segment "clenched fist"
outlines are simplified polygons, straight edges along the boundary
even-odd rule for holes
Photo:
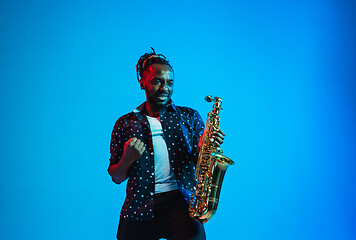
[[[143,142],[139,139],[135,137],[133,137],[124,143],[123,154],[123,158],[127,160],[125,161],[128,161],[129,165],[131,165],[137,160],[138,160],[145,150],[145,146]]]

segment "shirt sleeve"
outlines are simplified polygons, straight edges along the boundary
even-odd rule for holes
[[[115,124],[111,135],[110,154],[110,160],[109,169],[110,167],[110,166],[119,162],[122,156],[123,152],[124,141],[123,138],[122,134],[123,132],[123,128],[122,119],[118,119]]]
[[[200,115],[196,110],[194,110],[193,121],[193,135],[194,133],[193,140],[193,145],[194,151],[193,149],[193,153],[197,158],[198,153],[197,152],[197,146],[199,142],[200,137],[204,132],[204,123],[201,116]]]

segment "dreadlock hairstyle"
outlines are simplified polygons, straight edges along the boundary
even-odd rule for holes
[[[137,78],[141,85],[142,83],[142,78],[144,71],[146,71],[150,65],[157,63],[158,64],[162,64],[170,67],[174,73],[172,66],[169,63],[169,62],[163,54],[156,54],[154,49],[151,46],[152,52],[150,53],[146,53],[140,57],[136,66]]]

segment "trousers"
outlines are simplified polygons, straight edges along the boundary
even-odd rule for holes
[[[154,213],[154,219],[145,221],[128,221],[121,218],[119,224],[117,235],[117,240],[157,240],[163,238],[169,240],[206,240],[205,230],[203,224],[191,218],[188,212],[188,205],[179,190],[176,190],[159,194],[155,196],[153,209]]]

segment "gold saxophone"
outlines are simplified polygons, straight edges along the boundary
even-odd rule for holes
[[[203,136],[201,149],[200,150],[196,168],[196,173],[195,178],[197,183],[196,185],[195,194],[192,194],[189,209],[189,213],[192,218],[201,222],[204,223],[211,219],[215,213],[217,208],[223,179],[228,166],[234,164],[232,160],[222,155],[223,152],[221,148],[215,145],[213,137],[211,137],[211,133],[219,129],[219,121],[220,123],[219,111],[221,110],[222,100],[218,97],[214,97],[215,101],[212,112],[209,111]],[[208,102],[214,101],[211,95],[204,98]]]

